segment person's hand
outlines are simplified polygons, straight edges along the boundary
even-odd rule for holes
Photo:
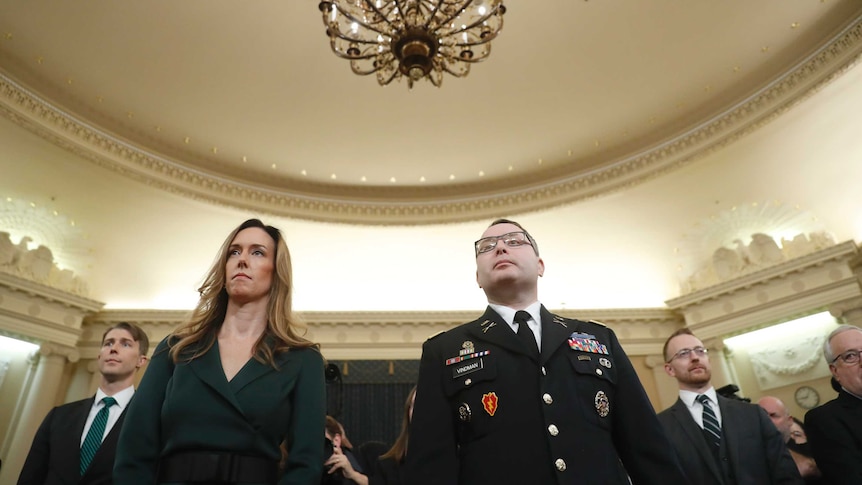
[[[346,455],[345,456],[340,446],[333,446],[333,453],[324,464],[329,469],[328,474],[336,473],[336,471],[341,470],[344,476],[350,478],[350,475],[355,472]]]
[[[328,474],[332,474],[339,470],[345,478],[352,480],[358,484],[363,485],[367,485],[368,481],[367,477],[354,469],[346,455],[345,456],[340,446],[334,446],[333,453],[324,464],[329,469]]]

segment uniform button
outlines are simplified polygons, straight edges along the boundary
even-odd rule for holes
[[[551,436],[557,436],[559,433],[559,431],[557,427],[553,424],[552,424],[548,426],[548,430]]]
[[[542,374],[545,375],[546,375],[546,370],[544,366],[541,369]]]
[[[543,398],[544,403],[549,405],[553,403],[553,399],[551,395],[547,393],[545,393],[542,398]]]
[[[561,472],[566,470],[566,464],[564,460],[559,458],[554,462],[554,463],[557,470]]]
[[[596,374],[601,376],[603,373],[602,369],[598,368],[596,368],[596,371],[595,369]]]
[[[469,378],[465,380],[464,384],[467,386],[471,385],[472,384],[472,380]]]

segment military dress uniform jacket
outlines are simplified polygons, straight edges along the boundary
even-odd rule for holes
[[[18,480],[18,485],[111,485],[113,464],[119,434],[126,414],[125,409],[104,439],[83,476],[80,472],[80,449],[84,426],[94,403],[95,396],[53,408],[40,425]]]
[[[114,482],[125,485],[152,485],[158,482],[159,459],[183,452],[223,452],[267,458],[276,465],[281,458],[280,444],[285,440],[289,451],[285,472],[277,484],[318,484],[322,473],[325,411],[325,394],[322,355],[314,349],[295,349],[274,355],[278,369],[251,358],[232,380],[227,380],[222,367],[217,340],[206,353],[190,362],[172,363],[166,338],[156,349],[128,412],[126,427],[121,432],[114,471]]]
[[[768,485],[773,484],[800,485],[804,483],[780,433],[762,408],[753,404],[723,397],[717,396],[722,422],[722,438],[719,453],[721,462],[716,460],[703,434],[703,430],[695,421],[684,402],[680,400],[658,415],[688,478],[687,483],[702,485]]]
[[[683,475],[637,375],[612,331],[602,325],[558,317],[541,306],[542,350],[538,361],[531,357],[518,337],[497,313],[489,307],[481,318],[429,339],[424,344],[406,462],[406,482],[412,485],[601,484],[628,484],[627,471],[634,484],[684,483]]]
[[[839,485],[862,485],[862,400],[841,389],[837,398],[809,411],[805,417],[805,430],[816,462],[823,475],[823,483]]]

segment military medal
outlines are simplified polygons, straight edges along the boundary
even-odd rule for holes
[[[483,408],[489,415],[493,417],[498,408],[498,398],[495,392],[493,391],[489,393],[483,394],[482,399]]]
[[[609,407],[610,409],[609,401],[606,395],[603,391],[598,391],[594,399],[596,410],[599,416],[603,418],[609,414]]]
[[[459,353],[459,356],[450,358],[445,361],[445,365],[447,366],[471,359],[484,356],[489,354],[489,350],[477,352],[476,353],[474,343],[468,340],[462,343],[462,349]],[[481,368],[481,363],[478,367]],[[463,375],[463,372],[458,373]]]
[[[471,420],[472,412],[469,405],[466,403],[461,403],[458,409],[459,419],[464,422],[468,422]]]
[[[568,340],[571,349],[586,352],[608,355],[609,354],[606,345],[600,343],[594,339],[590,339],[578,336],[571,336]]]

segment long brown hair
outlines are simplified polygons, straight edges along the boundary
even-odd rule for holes
[[[405,401],[401,432],[393,445],[387,452],[380,456],[380,459],[385,459],[392,458],[399,462],[403,461],[407,451],[407,446],[409,438],[409,434],[410,416],[414,398],[417,389],[415,385],[409,393]]]
[[[277,228],[265,225],[258,219],[249,219],[234,229],[224,241],[218,254],[199,289],[200,299],[189,320],[176,329],[169,340],[170,354],[175,364],[181,360],[190,361],[206,353],[215,342],[217,331],[222,324],[226,315],[229,297],[225,288],[226,278],[226,262],[228,258],[230,245],[241,230],[254,227],[260,228],[267,232],[275,242],[276,250],[274,257],[275,272],[269,292],[267,327],[254,346],[253,353],[255,359],[274,366],[274,354],[286,351],[292,348],[305,348],[312,347],[319,350],[319,345],[311,342],[302,336],[306,327],[292,312],[292,267],[288,248]]]

